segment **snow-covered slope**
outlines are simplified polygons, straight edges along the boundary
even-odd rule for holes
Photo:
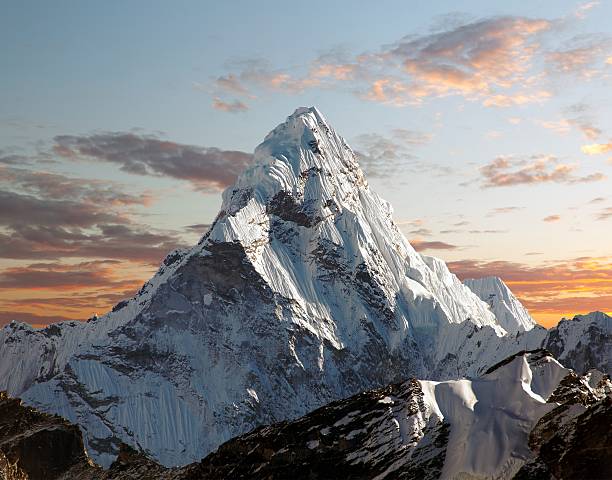
[[[393,223],[391,207],[370,190],[350,148],[315,108],[301,108],[272,131],[255,151],[253,163],[223,195],[222,208],[209,231],[194,248],[169,253],[155,276],[131,300],[119,303],[112,312],[84,323],[66,322],[38,330],[14,322],[0,331],[0,387],[43,411],[59,414],[83,427],[87,448],[97,461],[108,466],[122,441],[136,446],[168,466],[196,461],[226,440],[260,425],[300,416],[331,401],[412,377],[441,379],[480,373],[485,366],[543,339],[534,335],[507,335],[487,305],[453,275],[442,261],[417,254]]]
[[[525,308],[515,296],[501,278],[493,276],[475,279],[468,279],[464,280],[464,284],[470,288],[478,297],[487,303],[503,328],[510,333],[514,333],[520,331],[526,331],[532,329],[536,323]]]

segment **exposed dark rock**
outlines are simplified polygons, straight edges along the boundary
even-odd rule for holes
[[[489,374],[503,366],[511,362],[516,358],[524,355],[527,353],[531,354],[531,360],[536,361],[552,354],[545,349],[534,349],[536,350],[524,351],[520,351],[508,357],[487,369],[484,374]],[[535,353],[538,356],[534,356]]]
[[[250,433],[227,442],[192,469],[187,478],[235,479],[274,479],[278,478],[307,479],[371,479],[389,470],[393,473],[384,478],[411,479],[415,478],[434,479],[439,477],[444,460],[449,427],[443,423],[433,426],[427,425],[425,434],[429,435],[432,441],[423,446],[417,446],[418,437],[414,437],[414,443],[405,444],[394,422],[397,415],[414,416],[424,411],[423,394],[417,381],[412,380],[359,394],[348,399],[331,403],[293,422],[281,422],[270,426],[260,427]]]
[[[584,480],[608,480],[612,478],[612,428],[612,397],[606,396],[605,398],[573,418],[567,408],[560,407],[540,420],[530,436],[530,446],[537,454],[536,458],[524,465],[514,478],[516,480]],[[565,418],[561,423],[560,418]]]
[[[23,406],[19,399],[9,398],[4,391],[0,393],[0,478],[15,479],[22,478],[35,479],[54,479],[59,478],[74,467],[80,465],[89,465],[80,431],[78,427],[57,416],[40,413],[32,408]]]
[[[304,227],[310,227],[319,222],[321,218],[315,217],[310,217],[307,213],[292,195],[281,189],[272,199],[267,206],[267,213],[278,217],[286,221],[293,222]]]

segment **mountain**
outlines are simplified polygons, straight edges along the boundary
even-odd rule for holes
[[[100,465],[109,466],[125,442],[169,467],[196,461],[229,439],[261,425],[299,417],[330,402],[412,377],[441,380],[481,374],[488,366],[520,350],[540,348],[547,331],[537,326],[528,332],[505,330],[487,304],[458,280],[441,260],[416,253],[393,222],[391,207],[370,190],[350,148],[315,108],[301,108],[273,130],[255,150],[254,161],[224,193],[221,210],[207,233],[193,248],[171,251],[151,280],[131,299],[118,303],[111,312],[84,322],[64,322],[39,330],[15,321],[0,331],[0,388],[42,411],[60,415],[84,429],[86,449]],[[559,347],[568,360],[567,344],[561,332]]]
[[[76,480],[102,479],[113,480],[147,478],[183,480],[240,478],[259,479],[287,478],[308,479],[350,478],[354,479],[449,478],[548,479],[609,478],[609,456],[612,452],[612,439],[609,427],[612,410],[610,378],[594,370],[584,377],[564,368],[547,351],[540,350],[515,355],[492,367],[478,379],[441,382],[410,380],[369,391],[329,404],[299,419],[261,427],[225,443],[201,461],[180,468],[166,469],[133,449],[123,445],[116,461],[105,472],[87,460],[79,430],[62,420],[20,405],[19,401],[0,396],[0,477],[10,480],[25,478],[7,475],[7,463],[2,464],[2,455],[6,453],[13,471],[20,470],[32,480],[62,478]],[[15,438],[25,438],[31,448],[41,450],[43,461],[32,465],[27,450],[16,445]],[[56,429],[69,434],[57,436]]]
[[[506,330],[510,332],[523,331],[527,331],[536,326],[536,323],[525,308],[515,296],[501,278],[493,276],[475,279],[466,279],[463,283],[481,299],[488,304],[501,326]]]
[[[569,366],[580,373],[585,373],[590,369],[597,369],[603,372],[611,373],[612,359],[612,317],[602,312],[592,312],[586,315],[576,315],[572,320],[562,319],[556,327],[549,330],[546,338],[542,345],[556,356],[565,365]]]

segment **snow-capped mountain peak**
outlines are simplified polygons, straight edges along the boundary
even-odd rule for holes
[[[136,446],[166,465],[184,464],[199,459],[230,438],[261,425],[300,416],[331,401],[408,378],[446,378],[478,372],[507,351],[511,353],[543,340],[512,337],[512,342],[488,306],[451,273],[443,261],[417,254],[394,224],[390,206],[369,189],[351,149],[315,108],[301,108],[273,130],[255,151],[254,161],[224,193],[221,210],[207,234],[191,249],[173,251],[133,299],[119,303],[111,312],[85,323],[68,322],[37,330],[16,323],[0,330],[0,387],[43,411],[57,413],[82,426],[88,451],[102,464],[109,465],[123,442]]]
[[[527,331],[532,329],[536,323],[525,308],[512,292],[502,279],[496,276],[490,276],[481,278],[464,280],[464,284],[470,288],[481,299],[488,304],[494,314],[502,327],[509,332]]]

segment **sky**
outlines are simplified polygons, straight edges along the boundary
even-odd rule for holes
[[[14,319],[40,325],[67,319],[85,320],[135,293],[171,249],[196,243],[218,212],[222,190],[232,184],[266,134],[299,106],[317,106],[358,155],[371,187],[393,205],[396,222],[416,249],[443,258],[460,278],[501,275],[539,323],[551,327],[561,318],[596,310],[612,312],[612,19],[612,2],[538,1],[512,2],[462,1],[301,2],[123,1],[89,2],[59,0],[54,2],[4,1],[0,21],[0,252],[0,325]]]

